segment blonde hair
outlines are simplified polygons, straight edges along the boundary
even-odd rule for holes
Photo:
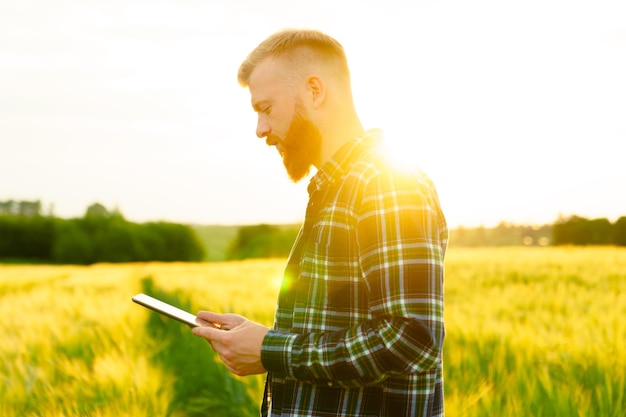
[[[317,30],[295,29],[285,29],[270,36],[262,42],[248,55],[239,68],[238,73],[238,81],[241,86],[248,87],[251,74],[259,63],[269,57],[276,57],[285,58],[292,61],[294,68],[302,63],[311,65],[322,66],[348,87],[350,83],[350,75],[345,52],[343,46],[335,39]]]

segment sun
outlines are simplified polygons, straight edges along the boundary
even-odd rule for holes
[[[414,170],[418,168],[423,168],[424,156],[428,154],[425,153],[425,147],[423,143],[413,137],[407,137],[406,134],[402,135],[395,134],[393,130],[384,129],[384,139],[382,143],[381,149],[386,158],[395,169],[406,170]]]

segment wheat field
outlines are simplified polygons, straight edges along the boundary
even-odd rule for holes
[[[98,264],[86,267],[58,266],[0,265],[0,416],[238,416],[255,415],[262,391],[263,376],[233,378],[226,372],[204,341],[192,336],[186,327],[131,303],[132,294],[147,292],[194,311],[204,309],[241,314],[270,326],[285,259],[214,263]],[[626,416],[626,248],[602,247],[574,247],[542,248],[509,247],[505,248],[450,248],[446,261],[446,337],[444,357],[446,392],[446,416]]]

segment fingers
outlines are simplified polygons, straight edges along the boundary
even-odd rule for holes
[[[208,311],[199,311],[197,315],[197,322],[202,325],[192,329],[192,333],[197,336],[205,338],[207,340],[214,350],[216,350],[216,343],[222,343],[222,335],[225,330],[229,330],[236,326],[236,323],[244,318],[238,319],[240,317],[230,314],[220,314]]]
[[[213,326],[200,326],[192,329],[192,333],[197,336],[207,339],[210,343],[216,341],[221,341],[221,334],[225,331]]]
[[[206,322],[216,324],[220,324],[223,322],[224,318],[225,315],[212,312],[208,311],[199,311],[197,315],[198,318]]]

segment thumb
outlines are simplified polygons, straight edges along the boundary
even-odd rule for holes
[[[233,314],[220,314],[212,312],[206,311],[198,311],[197,317],[205,321],[210,323],[219,328],[223,330],[230,330],[244,322],[245,318],[241,316]]]

